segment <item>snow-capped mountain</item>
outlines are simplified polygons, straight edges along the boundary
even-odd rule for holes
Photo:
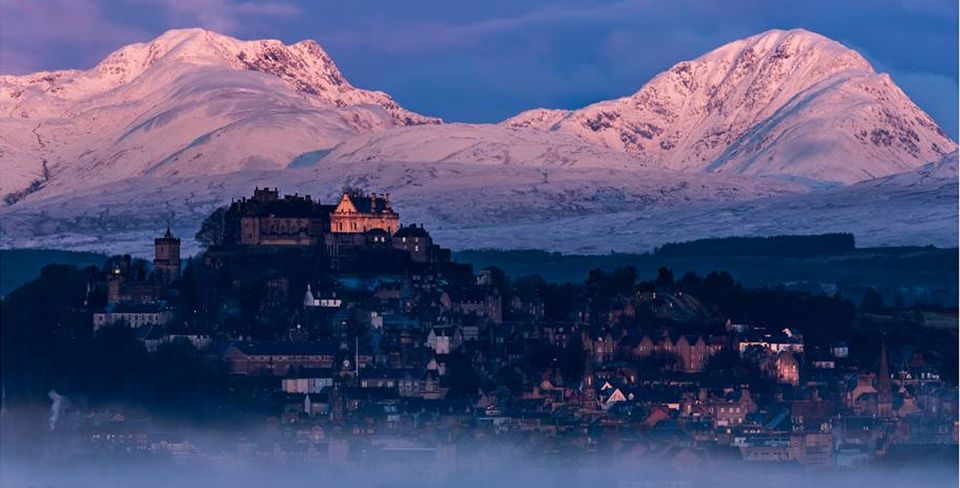
[[[0,146],[4,175],[0,192],[10,204],[39,189],[52,194],[123,178],[147,175],[195,175],[232,172],[238,170],[283,168],[302,155],[330,147],[349,135],[408,125],[439,123],[438,119],[425,117],[403,109],[385,93],[354,88],[343,76],[329,56],[313,40],[287,45],[275,40],[242,41],[202,29],[172,30],[149,42],[122,47],[89,71],[72,70],[0,77]]]
[[[0,77],[0,195],[4,201],[0,247],[49,247],[138,253],[167,222],[188,241],[209,211],[264,185],[332,200],[344,185],[391,193],[404,221],[426,223],[441,243],[455,248],[530,247],[576,252],[641,251],[667,242],[722,235],[760,235],[845,231],[867,244],[956,244],[956,145],[885,76],[876,73],[860,55],[835,42],[805,31],[774,31],[737,41],[659,75],[632,96],[571,111],[533,109],[499,124],[449,124],[405,110],[384,93],[351,87],[326,53],[315,42],[242,41],[200,29],[171,31],[150,42],[121,48],[92,69]]]
[[[860,54],[818,34],[799,29],[790,31],[774,30],[727,44],[692,61],[681,62],[657,76],[632,95],[574,110],[533,109],[506,120],[504,125],[572,134],[584,140],[633,154],[648,162],[672,169],[762,175],[781,175],[813,180],[847,183],[907,171],[938,159],[956,149],[956,144],[885,75],[877,73]]]

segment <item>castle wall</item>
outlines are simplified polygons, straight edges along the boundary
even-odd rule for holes
[[[299,217],[268,217],[242,217],[240,224],[240,244],[247,245],[254,245],[303,246],[316,244],[323,232],[323,223],[322,219]]]
[[[330,231],[334,233],[361,233],[375,229],[381,229],[386,231],[392,235],[399,229],[399,216],[396,214],[379,214],[349,213],[344,212],[331,214],[331,224]]]

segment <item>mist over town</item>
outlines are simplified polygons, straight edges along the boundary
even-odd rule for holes
[[[947,2],[737,3],[721,10],[708,1],[658,5],[629,2],[455,5],[332,5],[286,0],[275,2],[77,2],[0,0],[0,462],[0,486],[133,486],[588,486],[645,487],[957,486],[960,415],[958,372],[957,5]]]

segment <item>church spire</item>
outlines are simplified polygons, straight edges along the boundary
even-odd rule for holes
[[[592,410],[596,401],[596,392],[594,382],[594,372],[591,355],[589,351],[585,355],[583,378],[580,386],[581,390],[580,394],[583,407],[587,410]]]
[[[881,342],[881,352],[878,385],[878,402],[877,407],[879,416],[889,416],[892,411],[892,389],[885,340],[885,335]]]

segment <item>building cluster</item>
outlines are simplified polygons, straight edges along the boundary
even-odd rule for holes
[[[668,290],[576,299],[564,316],[548,316],[544,296],[510,288],[492,268],[479,271],[453,262],[422,226],[402,226],[386,195],[345,192],[336,206],[318,205],[308,196],[279,196],[279,191],[257,189],[253,198],[236,201],[227,212],[227,235],[221,248],[208,250],[201,266],[218,270],[237,259],[270,267],[270,254],[290,249],[315,250],[304,258],[326,263],[308,273],[276,267],[260,287],[260,309],[282,308],[282,328],[256,337],[242,330],[229,333],[177,329],[172,311],[180,270],[179,241],[168,233],[157,240],[153,272],[139,272],[121,261],[107,276],[108,309],[94,313],[95,328],[116,322],[151,331],[143,336],[152,346],[184,338],[226,367],[228,379],[240,389],[255,389],[271,435],[261,441],[237,440],[236,453],[259,457],[358,462],[373,451],[409,463],[424,461],[469,464],[466,445],[501,438],[559,458],[597,455],[692,466],[732,461],[818,467],[864,465],[906,445],[957,444],[957,391],[926,365],[922,352],[891,365],[886,347],[876,347],[877,367],[867,370],[853,366],[849,352],[859,344],[810,345],[795,327],[727,323],[714,328],[646,318],[683,317],[697,306],[696,298]],[[205,450],[185,434],[170,443],[152,438],[149,423],[124,423],[122,418],[83,423],[82,431],[91,444],[113,440],[134,449],[159,450],[190,457]]]
[[[448,259],[449,255],[433,244],[428,233],[421,227],[414,225],[401,228],[399,216],[391,207],[389,194],[365,193],[352,190],[344,191],[336,205],[326,205],[313,201],[310,195],[285,195],[281,197],[278,189],[256,188],[252,198],[244,198],[231,204],[225,216],[223,243],[227,246],[236,245],[247,247],[323,247],[334,268],[338,268],[342,261],[355,257],[357,251],[366,248],[391,248],[407,252],[414,261],[421,262]]]

